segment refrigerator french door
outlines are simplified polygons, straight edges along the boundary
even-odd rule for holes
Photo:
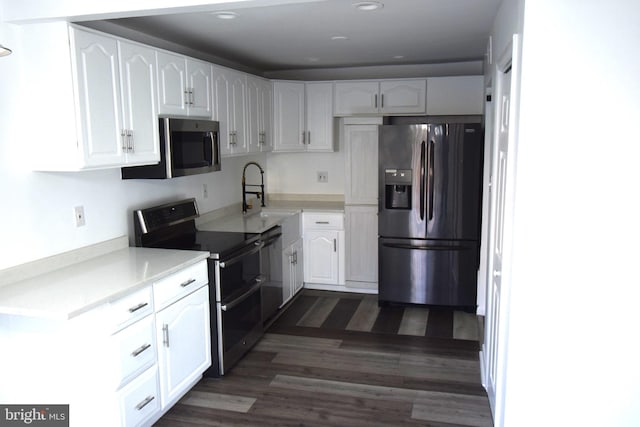
[[[483,143],[481,125],[476,123],[434,123],[418,125],[386,125],[380,127],[379,156],[379,303],[407,303],[452,306],[461,306],[471,309],[476,305],[477,270],[479,259],[479,242]]]

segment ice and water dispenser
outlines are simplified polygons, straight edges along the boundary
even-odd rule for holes
[[[390,169],[385,169],[385,178],[384,182],[385,188],[385,209],[411,209],[412,177],[412,170]]]

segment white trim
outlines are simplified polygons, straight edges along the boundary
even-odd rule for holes
[[[372,294],[377,295],[378,293],[377,288],[376,290],[370,289],[356,288],[348,287],[344,285],[329,285],[325,284],[309,283],[305,282],[303,287],[307,289],[320,290],[334,291],[343,292],[357,293],[366,294]]]

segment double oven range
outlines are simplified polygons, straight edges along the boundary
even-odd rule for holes
[[[263,312],[263,287],[270,281],[271,272],[263,267],[270,265],[262,259],[269,254],[269,248],[279,241],[280,227],[275,227],[263,234],[197,230],[195,220],[199,215],[194,198],[134,211],[135,246],[175,249],[209,251],[208,268],[210,291],[211,322],[212,366],[204,375],[216,377],[223,375],[263,336],[263,325],[265,320]]]

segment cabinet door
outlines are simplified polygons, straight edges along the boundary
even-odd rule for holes
[[[426,80],[409,80],[403,81],[400,80],[396,81],[382,81],[380,84],[380,92],[381,96],[380,101],[381,112],[390,114],[413,113],[411,114],[420,113],[424,114],[426,111]]]
[[[293,291],[293,295],[297,294],[303,287],[304,283],[304,261],[303,240],[299,238],[292,246],[294,257],[293,270],[292,287]]]
[[[188,115],[188,108],[187,101],[188,95],[186,85],[186,62],[184,57],[164,52],[157,52],[158,72],[158,88],[159,98],[158,113],[166,115]]]
[[[305,121],[304,110],[305,112],[305,87],[304,83],[289,82],[275,82],[274,85],[274,151],[305,151],[306,148],[304,143]]]
[[[72,33],[74,42],[76,67],[75,73],[78,96],[81,137],[81,145],[84,151],[84,158],[85,166],[96,167],[124,164],[123,135],[124,127],[122,121],[120,107],[120,83],[118,65],[117,43],[114,39],[86,32],[74,30]]]
[[[346,220],[346,278],[347,282],[351,281],[362,282],[370,282],[374,286],[377,281],[378,263],[378,244],[377,239],[378,227],[377,206],[348,206],[345,208]]]
[[[378,196],[378,129],[377,125],[344,125],[346,154],[345,159],[345,202],[348,204],[377,204]]]
[[[333,151],[333,83],[306,83],[306,128],[307,132],[306,143],[306,147],[307,151]]]
[[[221,155],[226,156],[230,155],[234,153],[233,140],[231,133],[232,129],[231,120],[232,120],[230,106],[231,87],[230,74],[228,74],[227,69],[213,66],[213,86],[214,120],[219,121],[219,134],[221,150]]]
[[[156,324],[160,378],[162,409],[166,408],[188,391],[188,387],[211,365],[209,308],[208,286],[204,286],[193,293],[179,300],[156,314]]]
[[[271,82],[265,79],[262,83],[262,89],[260,101],[261,105],[259,109],[262,113],[261,125],[260,127],[263,134],[261,143],[260,144],[260,152],[268,152],[273,150],[273,88]]]
[[[211,96],[212,92],[211,73],[211,65],[204,62],[191,59],[187,59],[186,63],[187,75],[187,86],[189,93],[189,100],[188,111],[190,116],[196,116],[210,118],[212,117],[212,107]]]
[[[362,114],[377,114],[379,110],[379,98],[378,94],[379,90],[379,85],[377,81],[365,81],[363,82],[339,82],[335,84],[335,105],[334,112],[336,116],[344,116]]]
[[[230,92],[230,106],[232,130],[234,133],[234,138],[233,151],[239,153],[243,153],[247,152],[246,110],[246,75],[232,70]]]
[[[136,44],[119,41],[120,75],[121,80],[123,125],[131,134],[129,148],[126,154],[126,163],[130,165],[154,163],[160,161],[157,110],[156,52],[152,49]]]
[[[338,254],[339,232],[330,230],[324,230],[322,231],[306,231],[304,238],[305,255],[304,260],[304,282],[327,284],[338,284],[339,274]]]
[[[262,81],[258,77],[248,76],[247,79],[247,128],[247,135],[246,133],[248,150],[250,152],[259,152],[262,139],[263,125],[264,116],[263,113],[263,101],[262,97],[263,91]]]
[[[484,76],[455,76],[453,77],[442,77],[428,78],[427,114],[432,115],[446,115],[483,114],[484,100]]]
[[[294,293],[295,274],[294,253],[294,249],[293,244],[283,249],[282,261],[283,263],[283,305],[289,301],[293,297]]]

